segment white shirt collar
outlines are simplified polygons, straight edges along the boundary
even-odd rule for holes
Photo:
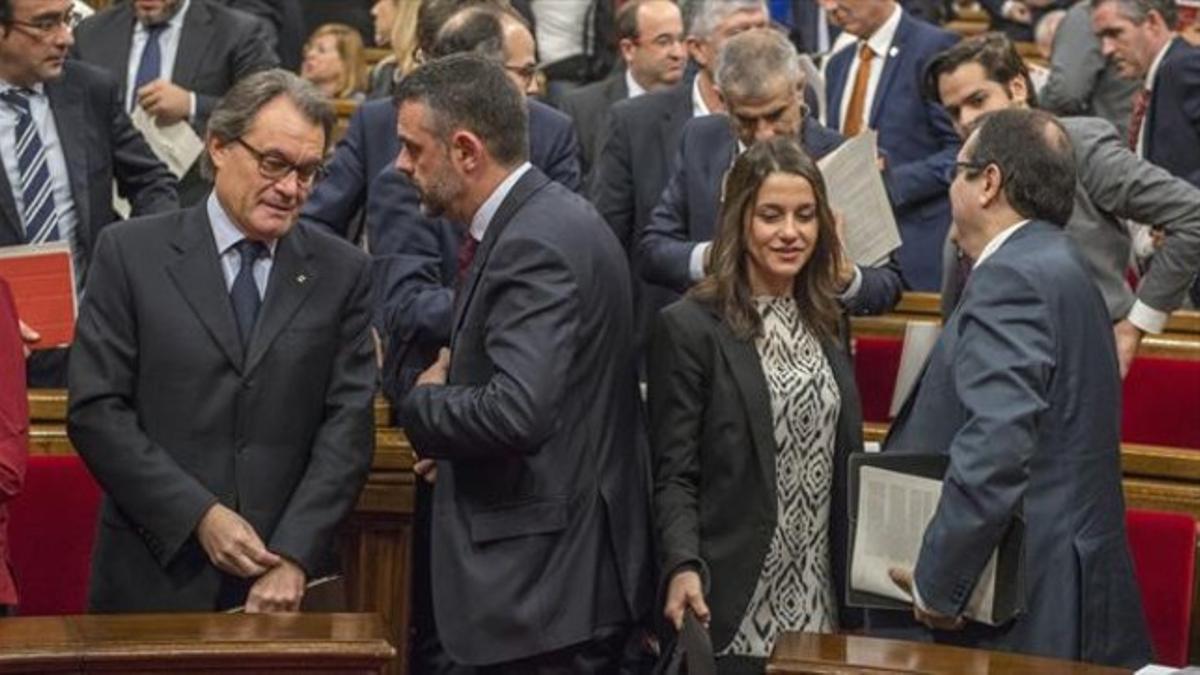
[[[700,75],[698,72],[693,79],[692,96],[693,117],[698,117],[711,114],[711,111],[705,103],[700,88]]]
[[[1030,221],[1026,219],[1018,222],[1002,231],[989,241],[975,261],[972,269],[976,268],[999,249],[1015,232]]]
[[[1152,91],[1157,72],[1167,52],[1174,43],[1175,39],[1173,36],[1159,51],[1152,62],[1147,72],[1143,87],[1147,91]]]
[[[211,226],[217,249],[219,255],[224,255],[228,250],[239,242],[246,238],[242,232],[233,222],[213,191],[209,196],[206,203],[206,210]],[[277,244],[277,239],[265,242],[272,257]]]
[[[633,76],[631,71],[627,68],[625,71],[625,77],[628,93],[628,98],[635,98],[646,93],[646,91],[636,80]]]
[[[487,228],[504,200],[520,178],[533,166],[526,161],[510,173],[493,191],[478,209],[472,218],[469,228],[470,236],[478,242],[482,242]]]
[[[1,78],[0,79],[0,94],[11,89],[15,89],[20,90],[25,89],[33,91],[36,95],[44,95],[44,83],[40,81],[35,83],[29,87],[19,87]]]
[[[902,16],[903,10],[897,1],[891,16],[865,41],[878,58],[887,56]]]

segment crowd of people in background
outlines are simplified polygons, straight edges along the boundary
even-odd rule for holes
[[[720,673],[760,672],[780,633],[843,630],[1133,667],[1152,658],[1125,537],[1119,461],[1120,385],[1145,334],[1162,332],[1172,311],[1200,300],[1200,49],[1187,41],[1175,0],[979,0],[993,31],[965,39],[946,27],[962,3],[934,0],[375,0],[368,25],[323,21],[306,36],[298,0],[125,0],[93,13],[71,0],[0,0],[0,246],[69,242],[81,301],[73,346],[48,350],[13,311],[0,311],[0,328],[20,337],[1,355],[5,385],[68,388],[70,439],[105,492],[88,601],[92,611],[298,611],[308,583],[335,568],[333,537],[365,482],[373,445],[372,398],[381,391],[415,451],[412,669],[430,673],[649,672],[689,614],[708,627]],[[943,493],[913,568],[890,570],[912,610],[865,610],[847,603],[848,457],[864,451],[847,318],[891,312],[906,289],[940,293],[945,327],[881,451],[947,455]],[[881,260],[852,260],[845,231],[875,228],[835,211],[819,161],[866,132],[876,134],[875,166],[902,243]],[[1014,520],[1024,524],[1025,584],[1017,618],[995,627],[964,617],[975,583]],[[23,396],[0,396],[0,504],[20,488]],[[172,127],[204,142],[199,159],[178,168],[159,136]],[[0,604],[19,604],[14,584],[0,574]],[[354,108],[338,139],[334,102]]]

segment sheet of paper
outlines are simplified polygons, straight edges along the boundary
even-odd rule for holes
[[[854,534],[854,553],[851,565],[851,584],[853,589],[911,603],[912,597],[897,587],[888,574],[889,568],[915,569],[924,533],[935,512],[942,490],[941,481],[864,465],[861,469],[858,505],[858,524]],[[991,625],[994,600],[997,554],[993,552],[968,603],[964,616]]]
[[[203,141],[185,120],[166,126],[159,126],[143,108],[136,106],[131,118],[134,126],[141,132],[153,151],[168,167],[177,178],[182,178],[195,163],[204,149]]]
[[[877,153],[876,132],[867,130],[845,142],[817,163],[824,177],[832,209],[841,213],[845,221],[844,244],[848,255],[857,265],[878,266],[886,263],[889,253],[901,245],[901,237],[876,160]]]
[[[906,326],[904,341],[896,381],[888,414],[890,418],[894,418],[915,386],[927,360],[939,337],[941,328],[938,323],[921,321],[909,321]]]
[[[50,349],[69,345],[73,338],[77,306],[74,265],[70,245],[63,240],[44,244],[0,247],[0,276],[8,282],[16,304],[18,317],[42,336],[40,340],[32,345],[33,349]]]

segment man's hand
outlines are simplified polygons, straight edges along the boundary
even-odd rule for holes
[[[845,220],[842,212],[835,212],[835,230],[838,242],[837,249],[839,253],[839,268],[840,270],[837,287],[839,291],[844,293],[854,279],[855,264],[848,256],[844,245],[845,239]]]
[[[138,103],[149,114],[154,118],[159,126],[165,126],[188,119],[191,111],[191,93],[166,79],[157,79],[143,86],[137,93]]]
[[[235,512],[220,504],[215,504],[206,512],[196,529],[197,538],[214,565],[227,573],[246,578],[258,576],[281,564],[283,559],[267,549],[251,525]]]
[[[1139,345],[1144,333],[1127,319],[1123,319],[1114,325],[1114,335],[1121,379],[1125,378],[1136,355]]]
[[[286,612],[298,612],[305,592],[306,575],[300,567],[286,558],[281,558],[281,563],[264,574],[251,586],[245,606],[245,613]]]
[[[889,577],[900,589],[913,598],[913,616],[916,621],[932,629],[947,631],[961,630],[966,621],[961,617],[955,617],[944,615],[922,607],[913,593],[913,576],[911,570],[896,568],[889,568]]]
[[[423,459],[417,458],[413,466],[414,473],[422,478],[429,484],[435,484],[437,473],[437,467],[436,460],[430,459]]]
[[[682,628],[686,609],[690,607],[701,623],[707,626],[711,618],[710,611],[704,600],[700,576],[696,571],[688,569],[677,573],[671,579],[667,593],[664,615],[678,631]]]
[[[450,351],[446,348],[440,348],[437,360],[428,368],[419,375],[416,381],[416,386],[429,385],[443,385],[446,383],[450,359]]]
[[[35,344],[41,339],[40,334],[35,331],[22,321],[18,319],[20,335],[22,342],[23,351],[26,358],[30,357],[31,351],[31,346]]]

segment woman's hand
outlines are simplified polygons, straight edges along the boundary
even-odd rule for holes
[[[686,608],[690,608],[700,621],[707,627],[710,620],[710,613],[703,597],[702,584],[699,574],[695,571],[690,569],[676,573],[672,578],[668,588],[664,614],[678,631],[682,628]]]

